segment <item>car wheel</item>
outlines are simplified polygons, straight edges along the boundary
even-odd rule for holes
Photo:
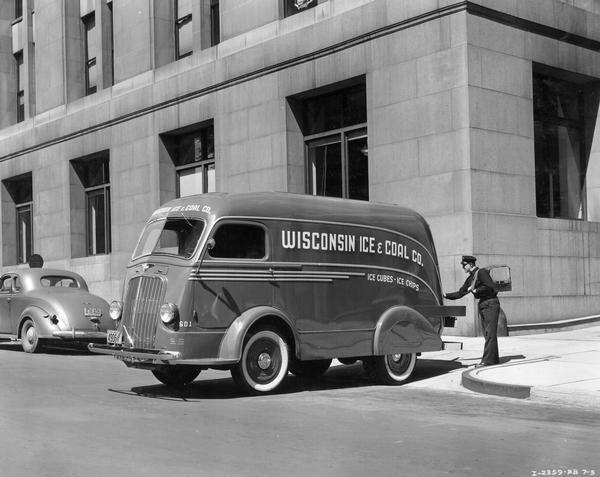
[[[31,319],[27,319],[24,323],[22,327],[21,334],[21,344],[24,351],[28,353],[35,353],[41,350],[41,341],[38,335],[37,330],[34,323]]]
[[[314,360],[302,361],[294,359],[290,367],[290,372],[299,377],[313,379],[320,377],[328,370],[331,364],[332,360],[328,359]]]
[[[152,374],[162,383],[168,386],[175,387],[182,387],[194,381],[201,371],[200,367],[184,365],[165,365],[152,370]]]
[[[250,334],[245,338],[241,360],[231,368],[231,374],[236,384],[245,392],[253,394],[267,393],[273,391],[282,383],[288,372],[289,360],[289,349],[287,343],[277,330],[270,328],[264,328],[254,333]]]
[[[416,353],[406,353],[404,354],[392,354],[381,356],[375,356],[368,358],[363,361],[363,366],[367,374],[378,382],[389,385],[393,385],[402,383],[409,379],[416,365]]]

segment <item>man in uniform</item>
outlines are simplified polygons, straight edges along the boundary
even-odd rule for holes
[[[464,283],[458,291],[444,295],[446,299],[455,300],[461,298],[467,294],[472,293],[476,299],[479,299],[478,309],[481,317],[484,331],[485,342],[482,360],[477,366],[485,366],[499,364],[499,355],[497,337],[497,329],[499,316],[500,306],[497,296],[497,288],[490,276],[489,271],[476,267],[476,257],[468,255],[462,256],[461,265],[464,271],[468,275]]]

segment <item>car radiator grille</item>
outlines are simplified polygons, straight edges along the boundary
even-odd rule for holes
[[[157,323],[160,307],[163,300],[164,291],[162,280],[156,277],[136,277],[130,280],[127,295],[125,299],[123,314],[123,342],[125,346],[137,348],[154,348],[154,343]]]

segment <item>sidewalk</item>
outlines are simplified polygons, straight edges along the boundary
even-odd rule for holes
[[[574,330],[515,336],[499,337],[500,365],[477,368],[473,366],[480,361],[484,341],[483,337],[467,337],[445,336],[444,341],[463,342],[463,350],[448,350],[432,353],[424,353],[423,359],[450,359],[470,367],[461,372],[461,385],[472,391],[489,394],[541,401],[559,401],[586,406],[594,406],[600,410],[600,325],[592,325],[588,327]]]

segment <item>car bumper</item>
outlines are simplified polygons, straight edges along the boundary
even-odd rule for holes
[[[96,353],[112,355],[116,358],[130,364],[178,364],[204,366],[220,366],[234,364],[237,360],[217,358],[197,359],[183,359],[181,353],[176,351],[154,350],[131,348],[124,348],[117,345],[97,344],[91,343],[87,346],[89,350]]]
[[[55,331],[52,333],[54,337],[66,340],[93,340],[106,341],[106,337],[107,333],[104,331],[95,331],[83,330],[71,329],[73,330],[59,331]]]

